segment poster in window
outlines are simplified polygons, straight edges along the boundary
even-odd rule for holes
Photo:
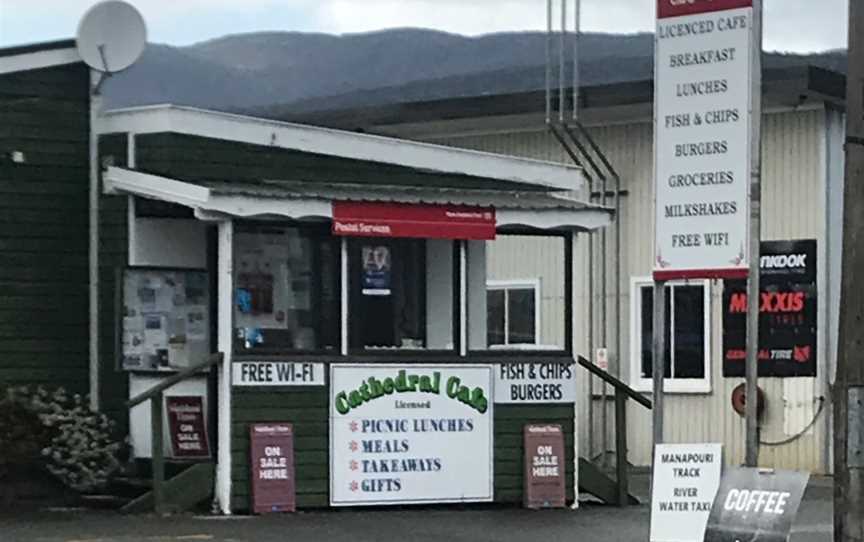
[[[287,305],[289,277],[288,265],[289,255],[288,247],[283,242],[284,234],[250,234],[240,233],[235,236],[236,243],[239,248],[236,267],[237,271],[235,287],[235,326],[250,331],[264,329],[284,329],[288,326],[287,317]]]
[[[769,241],[761,243],[760,273],[758,375],[768,377],[815,377],[817,369],[817,260],[815,239],[789,241]],[[745,373],[746,318],[747,306],[746,280],[725,281],[724,296],[723,346],[724,358],[723,373],[725,377],[743,377]]]
[[[377,246],[367,245],[362,247],[362,294],[369,296],[387,296],[391,295],[391,256],[389,247],[381,245]]]
[[[123,282],[122,317],[119,341],[122,353],[121,364],[124,369],[139,371],[167,371],[181,369],[203,360],[210,354],[209,285],[208,275],[205,271],[143,268],[129,268],[124,271]]]

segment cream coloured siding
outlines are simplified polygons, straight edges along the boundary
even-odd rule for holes
[[[763,129],[763,239],[817,238],[819,244],[820,378],[759,379],[768,399],[761,438],[766,441],[781,441],[806,426],[818,409],[817,397],[827,395],[823,383],[826,343],[824,332],[826,295],[825,250],[826,111],[819,109],[766,114]],[[630,278],[651,276],[653,218],[652,125],[648,122],[592,127],[592,133],[621,175],[626,196],[622,197],[622,226],[620,323],[622,336],[621,377],[627,382],[630,369]],[[730,408],[730,393],[743,379],[722,377],[722,285],[712,282],[711,394],[669,395],[666,402],[667,442],[723,442],[729,465],[743,461],[744,423]],[[446,138],[435,142],[474,149],[535,158],[567,161],[566,156],[551,136],[542,131]],[[788,445],[761,448],[760,462],[767,467],[807,469],[818,473],[826,471],[828,407],[808,434]],[[495,279],[520,279],[540,276],[548,244],[531,241],[502,250],[498,245],[489,255],[489,276]],[[631,404],[629,414],[629,461],[637,466],[650,464],[651,412]],[[577,351],[587,356],[587,236],[581,235],[576,254],[578,272],[576,278]],[[542,337],[553,337],[560,333],[563,325],[546,314],[563,314],[562,295],[552,295],[546,284],[561,278],[541,276],[543,298]],[[586,372],[580,371],[580,454],[588,455],[588,389]],[[610,256],[608,260],[608,345],[613,368],[618,354],[614,352],[613,333],[612,234],[611,228],[607,233]],[[601,422],[599,402],[595,400],[594,455],[600,454]],[[611,406],[607,424],[609,448],[614,447]]]

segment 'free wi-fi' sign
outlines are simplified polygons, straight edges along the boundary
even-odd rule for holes
[[[711,510],[703,542],[779,542],[787,540],[809,478],[809,474],[800,472],[764,470],[751,468],[736,468],[725,471]]]

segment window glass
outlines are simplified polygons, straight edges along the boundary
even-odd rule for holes
[[[274,352],[338,350],[340,316],[339,303],[339,245],[325,229],[274,225],[238,225],[234,238],[235,261],[234,266],[235,280],[234,301],[235,351],[270,351]]]
[[[674,351],[674,378],[693,379],[701,379],[705,377],[705,319],[704,292],[701,286],[675,286],[674,291],[675,316]]]
[[[665,319],[666,335],[665,362],[664,378],[681,380],[706,379],[705,325],[706,311],[704,285],[673,285],[666,287]],[[653,285],[639,285],[639,317],[640,370],[642,379],[651,379],[653,367]]]
[[[349,280],[350,294],[349,309],[351,316],[349,320],[350,346],[355,351],[410,349],[450,350],[454,348],[453,335],[453,241],[406,239],[354,238],[349,241]]]
[[[653,287],[644,285],[641,289],[641,372],[643,378],[652,379],[653,373]],[[671,313],[669,309],[671,304],[671,287],[666,287],[666,303],[665,318],[666,340],[664,377],[668,379],[671,375],[670,339],[671,335]]]
[[[567,294],[565,279],[566,242],[564,236],[500,235],[493,241],[469,243],[468,264],[469,315],[469,349],[474,350],[511,348],[529,350],[560,351],[566,348]],[[477,296],[475,288],[484,283],[488,292],[501,290],[503,294]],[[483,308],[481,319],[474,305],[485,301],[489,306]]]
[[[487,339],[489,345],[502,345],[506,344],[505,329],[505,290],[501,289],[487,290],[487,324],[488,328]]]
[[[536,308],[535,303],[535,293],[534,289],[515,288],[507,290],[508,334],[509,344],[536,344],[535,323]]]

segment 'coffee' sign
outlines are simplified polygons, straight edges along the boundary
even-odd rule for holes
[[[293,440],[294,442],[293,425],[285,423],[253,424],[250,429],[251,453],[251,484],[254,513],[259,514],[274,512],[294,512],[296,507]]]
[[[810,474],[791,471],[767,471],[751,468],[733,468],[725,473],[713,504],[704,539],[705,542],[779,542],[787,540]]]
[[[565,456],[563,432],[560,425],[526,425],[524,429],[525,467],[524,505],[528,508],[560,508],[565,506]]]

